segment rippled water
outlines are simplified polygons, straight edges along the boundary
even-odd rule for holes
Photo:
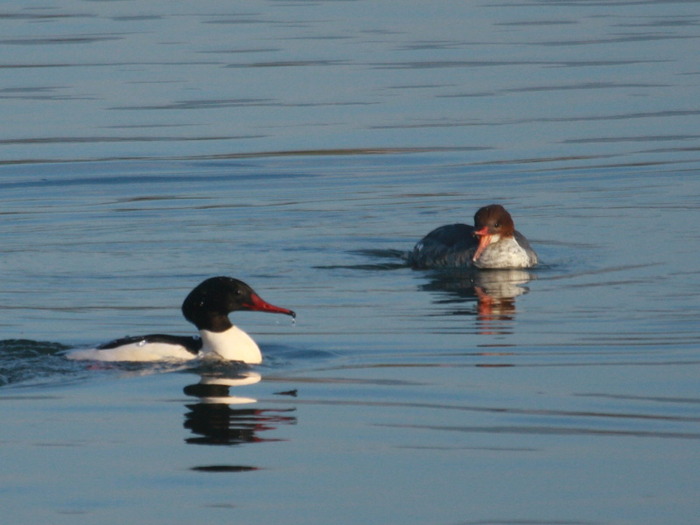
[[[697,2],[509,2],[505,3],[331,2],[74,2],[0,7],[0,237],[2,241],[0,305],[1,512],[7,523],[188,523],[204,520],[292,523],[588,524],[611,523],[695,523],[700,510],[697,500],[700,428],[699,234],[693,224],[700,206],[697,43],[700,12]],[[267,300],[298,312],[298,321],[245,312],[232,318],[259,341],[267,360],[261,367],[85,364],[64,360],[64,350],[146,332],[192,333],[178,309],[183,297],[204,277],[222,274],[244,279]],[[401,256],[437,225],[469,220],[477,208],[493,201],[506,205],[543,260],[533,271],[464,273],[411,270]]]

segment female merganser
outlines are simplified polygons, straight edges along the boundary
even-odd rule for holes
[[[262,362],[262,355],[258,346],[250,336],[230,322],[228,314],[235,311],[257,311],[290,315],[294,318],[296,314],[291,310],[275,306],[263,300],[252,288],[242,281],[228,277],[213,277],[204,281],[191,291],[182,304],[182,312],[185,318],[198,328],[201,337],[192,337],[157,334],[122,338],[99,346],[93,349],[75,350],[66,355],[71,359],[83,359],[103,361],[133,361],[188,360],[200,357],[205,358],[212,357],[224,360],[237,361],[249,364],[258,364]]]
[[[409,264],[416,268],[434,268],[447,267],[456,268],[474,267],[482,269],[503,269],[528,268],[537,264],[538,258],[525,237],[515,229],[513,219],[503,206],[495,204],[479,208],[474,217],[475,226],[460,224],[445,225],[434,230],[425,236],[408,255]]]

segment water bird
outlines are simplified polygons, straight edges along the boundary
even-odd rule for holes
[[[284,314],[296,318],[296,313],[291,310],[273,305],[265,301],[247,284],[231,277],[220,276],[207,279],[194,288],[185,299],[182,305],[182,315],[199,329],[199,337],[154,334],[142,336],[129,336],[112,341],[90,349],[76,349],[67,354],[68,359],[107,361],[137,361],[190,360],[199,357],[241,362],[249,364],[258,364],[262,362],[262,354],[257,344],[247,333],[232,324],[228,315],[236,311],[255,311]]]
[[[506,269],[529,268],[537,264],[538,258],[525,236],[516,230],[511,215],[502,205],[492,204],[481,208],[474,214],[474,226],[458,223],[439,227],[429,233],[419,241],[408,255],[408,263],[415,268],[457,268]]]

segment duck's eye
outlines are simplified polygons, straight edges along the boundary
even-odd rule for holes
[[[497,222],[494,224],[494,228],[499,228],[501,226],[499,222]]]

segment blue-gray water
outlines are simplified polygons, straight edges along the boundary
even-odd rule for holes
[[[700,205],[700,68],[698,61],[700,3],[648,1],[583,2],[223,2],[47,1],[0,7],[0,276],[0,518],[3,523],[90,524],[228,522],[299,524],[355,523],[440,524],[697,524],[700,471],[700,234],[696,224]],[[193,285],[214,274],[245,279],[267,300],[298,311],[296,324],[281,316],[241,313],[232,318],[261,344],[267,362],[256,368],[139,365],[97,366],[64,360],[63,350],[147,332],[193,333],[178,307]],[[534,271],[449,274],[407,269],[399,256],[436,225],[469,220],[478,206],[503,202],[544,263]]]

